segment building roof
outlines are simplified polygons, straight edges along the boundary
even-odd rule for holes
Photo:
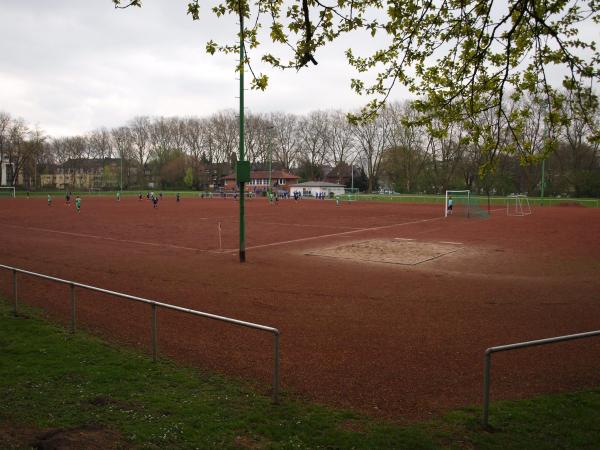
[[[299,177],[284,171],[274,170],[271,174],[271,179],[299,179]],[[269,178],[269,171],[251,171],[251,179],[258,179]],[[225,180],[235,180],[236,178],[235,174],[231,174],[224,177]]]
[[[334,187],[345,188],[345,186],[340,184],[322,181],[308,181],[310,182],[299,183],[294,185],[294,187]]]
[[[115,158],[71,158],[61,165],[62,168],[67,169],[75,168],[76,169],[86,169],[101,168],[108,164],[115,163],[119,163],[121,159]]]

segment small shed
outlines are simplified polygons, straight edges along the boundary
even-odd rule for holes
[[[323,194],[327,197],[339,195],[343,195],[345,192],[345,187],[339,184],[321,181],[310,181],[308,182],[300,183],[290,186],[290,196],[294,196],[295,191],[304,197],[316,197],[320,194]]]

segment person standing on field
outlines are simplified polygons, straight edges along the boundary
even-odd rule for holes
[[[52,202],[52,197],[49,193],[47,197],[48,206],[51,206]]]
[[[448,201],[447,210],[449,215],[452,215],[453,205],[453,201],[452,196],[449,196]]]
[[[81,199],[79,195],[77,195],[75,202],[76,210],[79,214],[80,211],[81,205]]]
[[[120,202],[121,195],[120,191],[117,191],[116,196],[117,201]]]

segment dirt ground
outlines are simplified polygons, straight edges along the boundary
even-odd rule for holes
[[[271,206],[263,199],[247,200],[247,263],[238,263],[238,204],[235,200],[185,198],[178,204],[169,196],[154,210],[146,200],[83,197],[81,214],[58,200],[49,208],[44,199],[0,199],[0,263],[203,311],[276,327],[281,331],[281,385],[288,394],[397,420],[423,419],[455,407],[482,404],[483,352],[490,346],[600,329],[600,209],[535,207],[532,216],[507,217],[503,209],[493,211],[490,219],[444,218],[440,205],[357,202],[336,207],[334,201],[287,200]],[[267,394],[272,376],[272,339],[268,334],[162,310],[158,310],[159,352],[193,365],[255,382]],[[592,339],[493,355],[491,400],[599,386],[600,380],[600,339]],[[77,291],[79,325],[111,339],[150,350],[151,308],[105,295]],[[20,275],[19,296],[28,304],[44,307],[52,317],[67,323],[70,312],[68,287]],[[11,298],[12,274],[0,270],[0,292]],[[355,252],[359,257],[338,257],[330,252]]]
[[[461,249],[461,243],[446,243],[412,242],[412,240],[402,238],[390,239],[392,240],[379,239],[350,243],[331,248],[320,249],[306,254],[311,255],[345,259],[356,261],[397,264],[412,265],[420,264],[448,254],[457,251]]]

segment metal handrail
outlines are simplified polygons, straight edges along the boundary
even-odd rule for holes
[[[482,423],[484,427],[488,427],[489,405],[490,374],[491,366],[491,355],[494,353],[519,349],[567,341],[580,339],[597,336],[600,336],[600,330],[562,336],[511,344],[492,347],[486,349],[484,356],[484,388],[483,411]]]
[[[18,314],[18,302],[17,273],[20,273],[56,282],[69,285],[71,289],[71,332],[74,333],[76,328],[76,314],[75,291],[76,287],[148,304],[152,307],[152,334],[153,358],[156,362],[157,356],[157,323],[156,316],[158,307],[169,309],[189,314],[253,329],[267,332],[273,334],[274,338],[274,357],[273,380],[272,396],[273,402],[278,403],[280,376],[280,367],[279,330],[276,328],[204,312],[156,301],[119,292],[109,290],[89,285],[42,274],[1,264],[0,269],[12,270],[13,276],[14,314]]]

